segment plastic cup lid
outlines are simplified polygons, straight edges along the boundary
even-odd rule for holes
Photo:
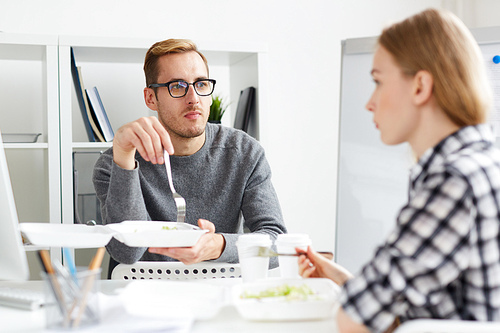
[[[285,245],[298,245],[302,246],[311,244],[311,240],[308,234],[294,233],[296,234],[280,234],[278,235],[276,240],[276,244]]]
[[[271,244],[272,243],[269,235],[268,234],[256,233],[250,233],[248,234],[244,234],[239,236],[237,241],[236,244],[243,245],[261,245],[266,246]]]

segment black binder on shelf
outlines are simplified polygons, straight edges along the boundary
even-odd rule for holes
[[[97,125],[98,129],[103,136],[103,141],[108,142],[112,141],[114,137],[114,132],[108,118],[103,104],[98,91],[97,87],[94,87],[90,89],[85,89],[93,119],[94,119]]]
[[[89,118],[90,112],[87,100],[85,94],[84,86],[81,74],[81,69],[77,67],[74,55],[73,49],[71,47],[71,69],[73,80],[75,87],[77,97],[82,115],[88,138],[91,143],[96,141],[93,129]]]
[[[240,92],[240,95],[237,107],[236,114],[233,127],[242,130],[246,132],[248,131],[248,127],[251,114],[255,111],[255,87],[248,87]]]

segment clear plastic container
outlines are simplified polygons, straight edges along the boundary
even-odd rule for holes
[[[50,329],[56,329],[71,330],[98,324],[100,320],[100,317],[97,294],[100,289],[100,278],[101,268],[94,270],[86,270],[78,272],[75,277],[52,274],[47,274],[42,272],[42,277],[45,282],[44,287],[46,302],[44,306],[46,321],[46,327]]]

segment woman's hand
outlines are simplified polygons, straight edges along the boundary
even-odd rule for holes
[[[315,251],[310,247],[308,247],[306,252],[298,248],[296,250],[300,255],[298,260],[299,264],[299,274],[305,278],[313,277],[320,278],[329,278],[339,285],[343,285],[348,280],[354,276],[343,267],[324,257]]]

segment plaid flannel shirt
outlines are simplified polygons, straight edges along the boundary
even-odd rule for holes
[[[410,172],[409,201],[401,210],[397,219],[397,225],[383,245],[377,249],[373,259],[363,267],[359,276],[348,281],[343,287],[341,301],[343,308],[355,321],[363,323],[374,331],[384,331],[398,316],[403,320],[415,318],[433,318],[490,321],[500,321],[500,153],[493,145],[495,139],[488,125],[483,124],[463,128],[443,140],[439,144],[425,152]]]

